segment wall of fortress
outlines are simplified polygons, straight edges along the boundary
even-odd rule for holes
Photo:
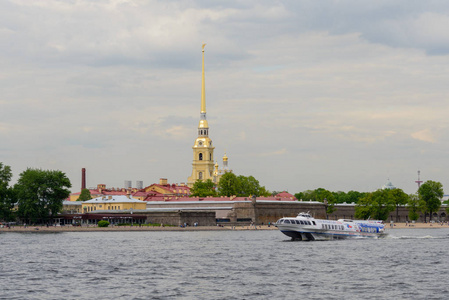
[[[235,203],[232,212],[227,215],[232,223],[237,222],[242,219],[250,219],[257,224],[264,224],[273,223],[283,217],[293,217],[302,212],[308,212],[314,217],[324,219],[326,218],[334,220],[341,219],[355,219],[355,205],[346,205],[348,204],[335,205],[336,210],[331,214],[326,215],[326,204],[318,202],[303,202],[299,201],[289,202],[271,202],[253,201],[251,202],[241,202]],[[387,222],[393,221],[396,222],[405,222],[409,220],[407,207],[401,206],[398,210],[398,220],[396,217],[396,210],[392,211],[388,217]],[[437,212],[433,214],[433,220],[438,221],[449,221],[445,210],[446,206],[444,205]],[[424,222],[424,214],[421,214],[417,222]],[[427,221],[430,219],[427,214]]]

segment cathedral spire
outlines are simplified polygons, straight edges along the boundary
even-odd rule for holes
[[[217,180],[217,176],[214,173],[214,155],[213,157],[214,148],[212,145],[212,141],[209,137],[209,127],[206,118],[205,84],[204,51],[206,44],[202,44],[202,81],[201,104],[201,111],[198,129],[198,135],[192,148],[193,150],[192,175],[188,178],[187,183],[189,187],[193,187],[194,183],[198,180]]]
[[[202,84],[201,103],[201,114],[202,118],[204,113],[204,118],[205,118],[206,112],[206,108],[205,89],[205,77],[204,58],[204,49],[206,45],[207,44],[203,44],[202,47]]]
[[[207,44],[202,44],[202,82],[201,103],[201,109],[200,120],[198,128],[198,136],[201,137],[207,137],[209,129],[207,120],[206,119],[206,109],[205,88],[205,78],[204,57],[204,49],[206,45]]]

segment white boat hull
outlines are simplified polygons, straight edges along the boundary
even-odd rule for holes
[[[312,218],[310,215],[302,213],[295,218],[283,218],[277,221],[274,225],[284,234],[290,237],[294,240],[306,240],[310,241],[321,240],[346,239],[375,238],[381,238],[385,236],[384,225],[379,221],[349,220],[340,220],[336,221],[317,219]]]

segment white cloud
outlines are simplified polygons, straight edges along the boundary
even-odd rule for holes
[[[410,135],[415,139],[422,141],[431,143],[435,143],[436,142],[436,138],[434,133],[430,130],[428,129],[424,129],[416,132],[414,132]]]

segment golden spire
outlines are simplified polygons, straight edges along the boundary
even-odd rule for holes
[[[202,85],[201,104],[201,114],[206,113],[206,108],[205,91],[205,79],[204,60],[204,49],[206,45],[207,44],[203,44],[202,47]]]

